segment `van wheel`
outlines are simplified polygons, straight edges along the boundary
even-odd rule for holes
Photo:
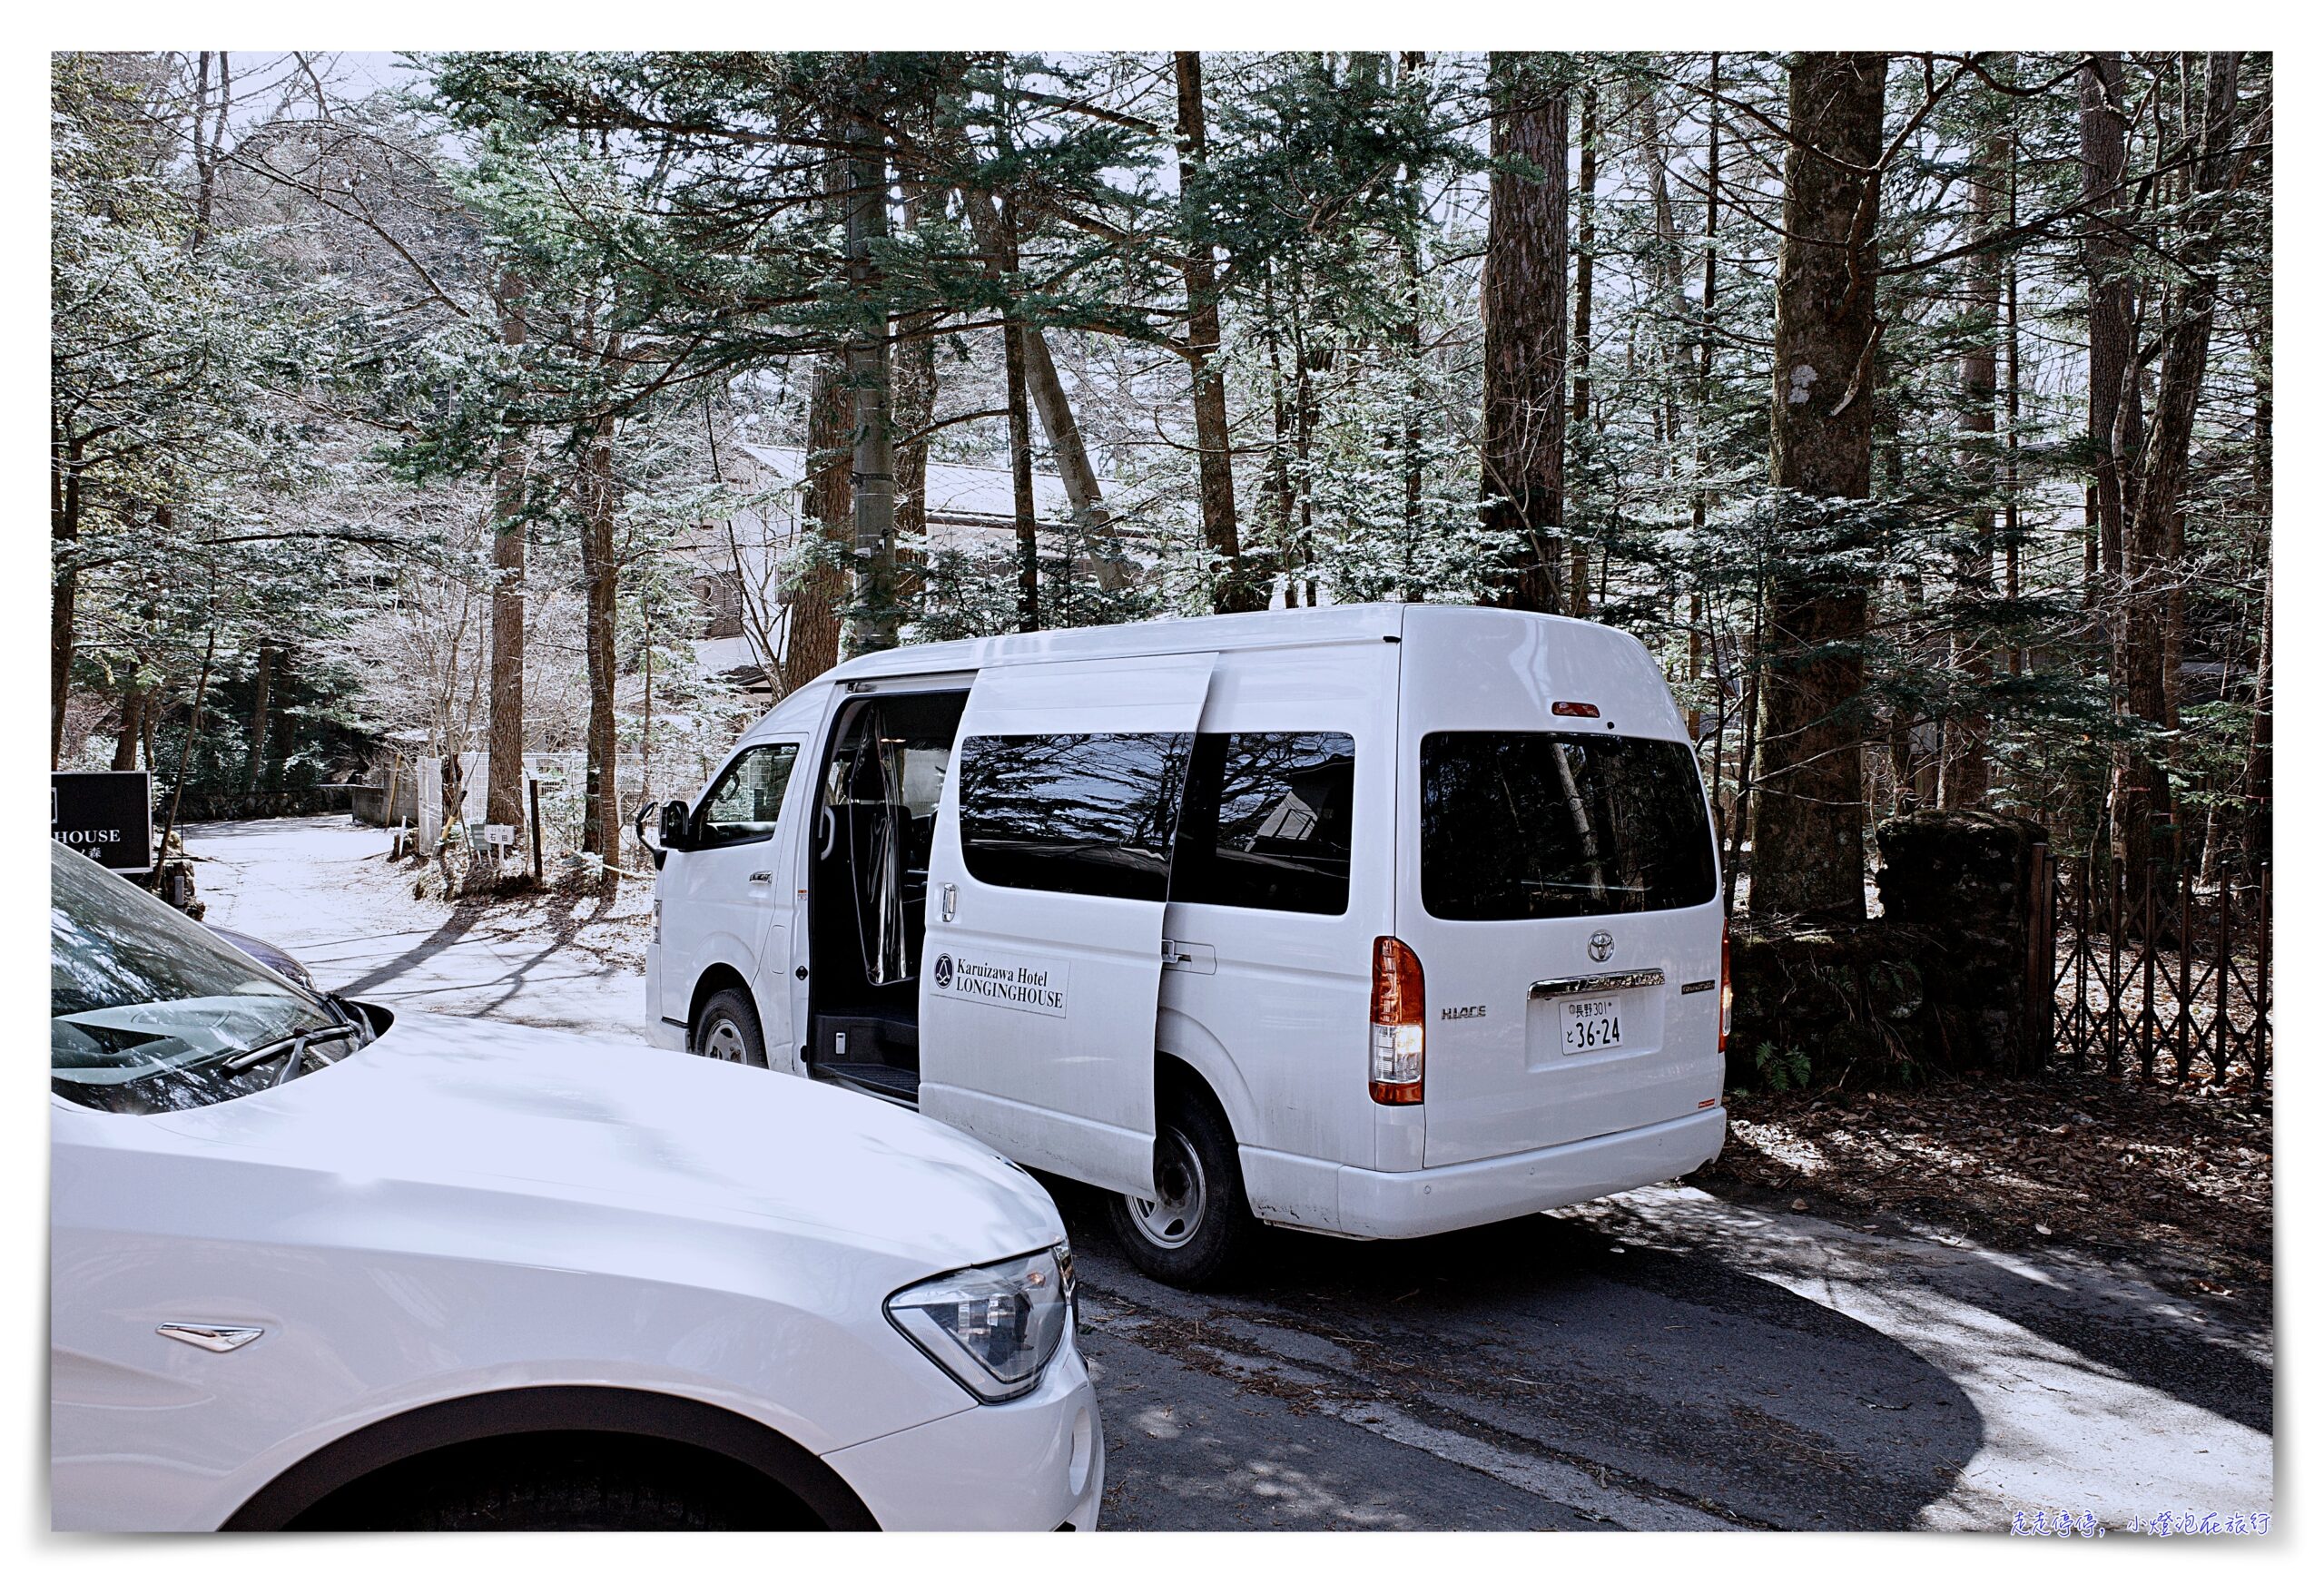
[[[1155,1173],[1159,1196],[1150,1199],[1118,1194],[1107,1200],[1117,1238],[1133,1264],[1149,1277],[1177,1287],[1200,1290],[1222,1285],[1232,1277],[1260,1233],[1248,1210],[1231,1130],[1213,1104],[1182,1098],[1167,1111],[1157,1138]]]
[[[692,1043],[694,1052],[710,1058],[759,1067],[768,1067],[759,1019],[747,996],[738,989],[720,990],[706,1002],[695,1024]]]

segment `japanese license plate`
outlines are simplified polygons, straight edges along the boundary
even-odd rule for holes
[[[1568,1000],[1559,1003],[1562,1051],[1569,1056],[1590,1053],[1620,1047],[1622,1041],[1620,998],[1615,997]]]

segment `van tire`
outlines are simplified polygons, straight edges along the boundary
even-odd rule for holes
[[[749,997],[741,989],[730,988],[718,991],[704,1003],[689,1040],[689,1048],[699,1056],[763,1068],[768,1066],[761,1025]]]
[[[1236,1146],[1227,1122],[1206,1096],[1182,1095],[1168,1102],[1159,1120],[1156,1153],[1157,1185],[1167,1197],[1146,1201],[1126,1194],[1108,1195],[1107,1203],[1115,1234],[1132,1264],[1151,1279],[1187,1290],[1212,1290],[1226,1284],[1238,1273],[1260,1233],[1245,1194]]]

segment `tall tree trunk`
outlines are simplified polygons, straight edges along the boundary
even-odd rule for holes
[[[273,710],[272,737],[266,778],[260,790],[270,792],[283,791],[295,742],[297,715],[290,704],[295,679],[291,654],[278,649],[275,661],[274,692],[278,700]]]
[[[1752,805],[1751,912],[1759,919],[1781,916],[1846,924],[1864,918],[1863,655],[1870,595],[1863,575],[1847,564],[1864,532],[1843,502],[1866,499],[1871,483],[1876,268],[1886,54],[1806,52],[1795,56],[1789,73],[1790,129],[1777,271],[1772,416],[1773,467],[1783,540],[1767,596],[1758,784]]]
[[[1009,428],[1013,513],[1019,561],[1019,631],[1030,633],[1042,625],[1039,600],[1038,526],[1033,483],[1032,451],[1024,354],[1025,329],[1014,309],[1005,312],[1003,329],[1005,383]],[[1014,207],[1003,200],[1004,268],[1012,278],[1019,270]]]
[[[1006,392],[1009,418],[1014,527],[1018,557],[1018,630],[1029,633],[1042,626],[1039,594],[1038,526],[1033,485],[1032,460],[1020,328],[1013,323],[1004,327]]]
[[[1980,806],[1991,789],[1991,772],[1986,705],[1993,673],[1989,631],[1994,580],[1995,410],[2003,283],[1998,252],[1972,253],[1966,264],[1972,340],[1959,360],[1964,434],[1957,465],[1964,487],[1975,497],[1964,523],[1965,543],[1955,553],[1955,576],[1962,618],[1951,623],[1950,639],[1956,697],[1947,719],[1945,752],[1940,778],[1939,804],[1955,809]],[[2002,193],[2012,152],[2005,134],[1986,139],[1970,180],[1972,223],[1978,239],[1990,241],[2001,228]]]
[[[2005,559],[2004,595],[2014,632],[2017,625],[2022,567],[2021,434],[2023,375],[2020,301],[2020,261],[2014,249],[2004,257],[2004,348],[2007,371],[2003,413],[2005,429],[2002,486],[2002,539]],[[2014,231],[2018,222],[2017,137],[2012,130],[2004,224]],[[2031,656],[2023,643],[2014,634],[2009,644],[2008,669],[2013,676],[2024,674]]]
[[[1293,426],[1298,513],[1299,581],[1304,586],[1305,604],[1311,608],[1318,605],[1317,579],[1313,575],[1315,534],[1314,451],[1321,411],[1315,374],[1330,366],[1330,347],[1312,345],[1307,339],[1302,279],[1295,265],[1290,282],[1290,330],[1294,369]]]
[[[1708,424],[1717,330],[1721,129],[1718,101],[1721,63],[1719,52],[1711,52],[1709,68],[1709,97],[1705,113],[1708,120],[1705,177],[1705,229],[1701,294],[1699,360],[1695,396],[1694,468],[1697,481],[1690,498],[1690,523],[1699,543],[1707,526],[1709,490],[1701,481],[1709,467],[1709,451],[1701,437]],[[1689,675],[1691,681],[1701,676],[1708,612],[1699,588],[1690,600]],[[1714,640],[1711,658],[1720,704],[1712,762],[1714,804],[1716,808],[1728,708]],[[1689,710],[1689,736],[1699,737],[1699,713]]]
[[[1728,844],[1722,855],[1721,869],[1725,878],[1724,910],[1731,917],[1737,901],[1738,881],[1743,867],[1743,844],[1753,825],[1752,795],[1758,767],[1758,738],[1763,672],[1759,658],[1765,650],[1768,581],[1765,559],[1758,561],[1751,605],[1752,622],[1738,657],[1738,673],[1742,678],[1738,713],[1741,723],[1732,814],[1728,831]]]
[[[492,560],[494,577],[491,608],[486,821],[521,829],[527,822],[524,797],[527,527],[523,516],[526,497],[527,449],[525,435],[513,421],[510,410],[519,393],[512,384],[502,390],[503,409],[493,467]],[[501,273],[497,300],[502,343],[513,353],[526,342],[527,329],[522,278],[512,269]]]
[[[1283,359],[1280,309],[1275,285],[1275,272],[1272,264],[1262,280],[1263,290],[1260,324],[1268,359],[1271,418],[1271,441],[1265,474],[1265,495],[1272,508],[1280,559],[1285,574],[1285,608],[1295,608],[1301,604],[1295,518],[1298,499],[1293,480],[1294,428],[1292,401]]]
[[[216,178],[231,105],[231,52],[199,52],[191,143],[195,178],[194,222],[189,241],[195,250],[206,243],[212,230]],[[218,93],[213,112],[210,76],[213,57],[218,70]]]
[[[1571,426],[1577,452],[1585,455],[1594,452],[1590,405],[1592,393],[1590,376],[1596,235],[1595,199],[1598,176],[1598,89],[1594,79],[1584,86],[1580,116],[1581,157],[1576,204],[1578,231],[1573,269],[1573,326],[1571,356],[1572,374]],[[1571,545],[1569,610],[1576,618],[1590,614],[1590,547],[1579,538]]]
[[[785,696],[837,664],[840,631],[839,610],[846,596],[847,582],[842,556],[852,536],[852,437],[853,406],[843,369],[830,356],[815,361],[809,403],[807,477],[800,532],[822,536],[810,569],[788,593],[779,693]]]
[[[847,369],[853,399],[853,565],[850,605],[842,633],[842,649],[849,657],[894,647],[897,640],[894,486],[890,402],[890,329],[874,252],[888,234],[888,163],[885,144],[873,133],[858,133],[845,159],[847,276],[858,320],[847,343]],[[867,112],[857,124],[872,120]]]
[[[75,641],[75,615],[84,441],[78,436],[57,440],[53,448],[52,470],[51,758],[53,771],[60,767],[64,732]]]
[[[134,771],[137,767],[143,716],[153,690],[149,687],[141,687],[133,683],[123,693],[121,717],[111,768],[118,772]]]
[[[1486,526],[1512,555],[1496,597],[1511,608],[1555,613],[1561,606],[1564,428],[1566,417],[1567,95],[1562,83],[1543,83],[1525,69],[1526,57],[1495,52],[1489,66],[1495,101],[1491,136],[1490,212],[1482,290],[1485,365],[1481,463]],[[1531,172],[1511,168],[1521,161]]]
[[[2087,440],[2091,456],[2093,508],[2097,520],[2098,603],[2107,624],[2112,686],[2122,688],[2124,633],[2121,598],[2130,459],[2141,446],[2140,392],[2133,356],[2133,284],[2128,274],[2129,241],[2122,232],[2132,211],[2127,182],[2127,123],[2121,52],[2095,52],[2080,74],[2081,192],[2086,209],[2083,246],[2089,297]]]
[[[82,590],[82,577],[74,564],[63,563],[49,585],[49,771],[65,762],[65,693],[72,683],[72,615]],[[72,555],[72,539],[51,539],[59,556]]]
[[[1207,144],[1199,52],[1176,52],[1174,58],[1177,110],[1177,149],[1180,209],[1186,248],[1183,275],[1189,310],[1186,351],[1192,379],[1199,496],[1205,543],[1216,563],[1212,592],[1213,610],[1221,614],[1265,608],[1268,589],[1248,566],[1240,544],[1232,473],[1231,442],[1224,371],[1220,364],[1222,333],[1216,287],[1217,259],[1204,187]]]
[[[257,792],[267,762],[270,695],[276,653],[273,644],[261,643],[253,683],[253,697],[249,730],[243,789],[246,794]]]
[[[1038,327],[1028,325],[1021,342],[1029,393],[1073,515],[1075,530],[1092,563],[1099,587],[1115,592],[1128,586],[1135,574],[1135,564],[1107,543],[1113,523],[1069,401],[1043,335]],[[997,200],[990,193],[964,188],[960,191],[980,251],[995,260],[1004,252]]]
[[[2270,857],[2270,819],[2272,780],[2273,644],[2272,640],[2273,559],[2263,538],[2260,554],[2263,576],[2260,619],[2260,641],[2253,683],[2254,713],[2244,774],[2244,811],[2239,822],[2247,870],[2256,873],[2255,864]],[[2262,524],[2272,524],[2272,336],[2263,329],[2254,356],[2257,391],[2254,409],[2252,472],[2256,511]]]
[[[1668,159],[1656,95],[1650,88],[1640,88],[1633,99],[1639,116],[1658,246],[1651,277],[1658,293],[1657,311],[1664,322],[1674,327],[1688,317],[1690,309],[1685,298],[1683,251],[1679,238],[1677,216],[1670,192]],[[1686,360],[1674,335],[1668,339],[1654,381],[1659,390],[1657,417],[1666,440],[1662,449],[1662,471],[1677,473],[1676,438],[1682,431],[1680,403],[1682,363]]]
[[[615,710],[617,603],[619,565],[615,555],[615,528],[620,500],[615,455],[616,419],[608,412],[594,421],[583,460],[581,559],[585,585],[585,648],[589,702],[586,740],[586,754],[582,850],[597,853],[608,869],[618,869],[622,860],[622,829],[618,786],[618,734]],[[621,335],[609,329],[600,354],[606,365],[618,364],[621,354]]]
[[[2199,130],[2191,115],[2190,202],[2176,261],[2183,274],[2165,298],[2154,415],[2139,457],[2136,489],[2124,538],[2126,700],[2131,715],[2150,733],[2166,732],[2171,724],[2168,617],[2181,572],[2174,557],[2191,443],[2212,329],[2221,247],[2221,190],[2228,184],[2234,130],[2239,52],[2219,52],[2206,59]],[[2175,815],[2167,767],[2142,743],[2134,746],[2121,772],[2115,801],[2119,836],[2133,884],[2144,887],[2150,864],[2170,857],[2165,834]]]
[[[1401,479],[1403,498],[1396,558],[1397,575],[1389,597],[1413,602],[1425,597],[1420,562],[1424,482],[1418,387],[1421,341],[1419,261],[1416,250],[1419,218],[1418,196],[1410,166],[1397,165],[1390,190],[1399,215],[1384,238],[1397,259],[1389,292],[1390,310],[1381,315],[1381,369],[1386,375],[1393,364],[1398,371],[1394,426],[1381,426],[1379,441],[1384,467]],[[1391,57],[1381,52],[1352,52],[1348,59],[1348,83],[1353,90],[1370,94],[1393,91],[1397,79]],[[1410,51],[1403,57],[1410,70],[1423,56]],[[1286,608],[1292,599],[1286,585]]]
[[[917,608],[924,590],[926,564],[928,441],[926,431],[932,419],[937,388],[935,313],[922,310],[900,319],[893,379],[893,422],[899,441],[894,449],[894,507],[897,600],[907,610]]]
[[[1421,309],[1422,287],[1419,250],[1422,208],[1418,180],[1409,166],[1399,166],[1397,188],[1403,228],[1397,238],[1399,310],[1391,332],[1403,359],[1398,463],[1403,484],[1403,525],[1408,589],[1403,597],[1416,599],[1423,595],[1408,586],[1423,533],[1423,501],[1425,495],[1425,455],[1423,440],[1426,392],[1423,378]],[[1400,62],[1406,83],[1418,76],[1425,63],[1424,52],[1403,52]],[[1294,604],[1287,565],[1285,607]]]
[[[2271,857],[2273,656],[2272,629],[2273,556],[2264,555],[2260,643],[2253,684],[2255,706],[2243,774],[2245,808],[2240,823],[2247,878],[2256,876],[2256,865]]]
[[[917,608],[924,590],[928,440],[926,431],[933,418],[937,389],[936,334],[941,312],[923,308],[906,314],[899,320],[893,378],[893,419],[896,432],[894,513],[897,545],[899,602],[908,608]],[[942,219],[942,190],[931,193],[923,182],[908,174],[901,182],[905,228],[917,236],[932,214]],[[932,112],[918,113],[923,133]]]
[[[158,880],[160,873],[158,860],[167,855],[175,831],[183,792],[193,760],[194,751],[201,731],[202,708],[216,647],[216,630],[213,626],[208,630],[202,664],[192,700],[171,800],[155,850],[158,862],[153,873]]]

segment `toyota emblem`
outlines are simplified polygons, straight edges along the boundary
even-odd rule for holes
[[[1614,951],[1615,944],[1614,939],[1609,931],[1600,929],[1591,935],[1588,943],[1589,955],[1593,961],[1603,963],[1610,959]]]

